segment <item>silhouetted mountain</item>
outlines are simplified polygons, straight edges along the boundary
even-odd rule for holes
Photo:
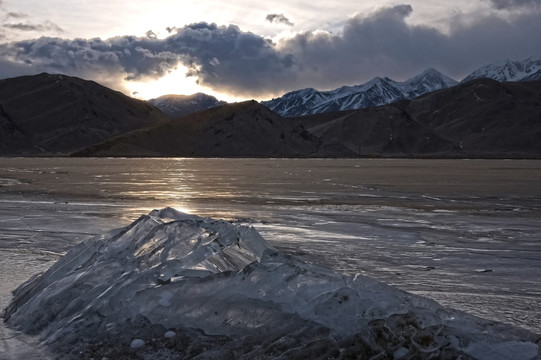
[[[93,82],[63,75],[53,75],[44,73],[33,76],[25,76],[0,80],[0,154],[6,155],[23,154],[55,154],[69,152],[98,143],[124,132],[165,120],[167,116],[150,104],[129,97]]]
[[[294,118],[284,118],[254,101],[226,105],[202,111],[177,119],[170,118],[148,103],[136,100],[92,82],[61,75],[39,75],[0,80],[0,155],[50,155],[74,152],[79,156],[182,156],[211,157],[355,157],[359,156],[424,157],[541,157],[541,81],[499,82],[488,79],[480,79],[426,94],[411,100],[401,100],[388,105],[363,109],[318,114]],[[386,79],[378,79],[370,88],[381,90]]]
[[[512,60],[499,61],[482,67],[476,70],[462,80],[463,83],[476,79],[484,78],[488,78],[502,82],[523,81],[532,81],[541,80],[541,59],[528,58],[528,59],[521,61],[510,61]]]
[[[502,83],[488,79],[480,79],[447,89],[423,95],[413,100],[407,100],[379,107],[347,112],[315,115],[293,119],[296,123],[301,124],[313,135],[319,138],[328,146],[343,146],[362,156],[431,156],[456,157],[541,157],[541,82]]]
[[[458,82],[440,73],[434,69],[430,69],[404,82],[397,82],[391,79],[377,77],[364,84],[355,86],[346,86],[330,91],[318,91],[311,88],[290,92],[278,98],[262,102],[262,104],[284,116],[290,117],[297,116],[372,107],[387,104],[404,99],[411,99],[422,94],[456,85]]]
[[[180,117],[192,113],[223,105],[225,105],[226,101],[218,101],[215,97],[201,93],[197,93],[192,95],[166,95],[158,97],[159,98],[149,100],[149,102],[171,117]]]
[[[133,131],[106,142],[75,153],[74,156],[175,156],[198,157],[292,157],[319,156],[323,157],[350,156],[355,154],[341,147],[325,147],[319,139],[310,134],[300,125],[296,125],[289,119],[285,119],[253,100],[240,103],[230,104],[200,112],[142,129]]]

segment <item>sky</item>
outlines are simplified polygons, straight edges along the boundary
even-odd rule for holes
[[[167,94],[190,94],[201,91],[227,101],[250,99],[263,100],[279,96],[289,91],[312,87],[323,91],[346,85],[361,84],[377,76],[386,76],[398,81],[404,81],[431,67],[459,81],[480,66],[507,59],[516,60],[541,57],[541,0],[438,0],[372,1],[346,0],[331,2],[327,0],[251,1],[241,0],[159,0],[155,1],[93,0],[0,0],[0,78],[37,74],[43,72],[66,74],[92,80],[135,97],[148,99]]]

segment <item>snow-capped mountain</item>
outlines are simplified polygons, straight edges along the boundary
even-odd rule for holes
[[[462,83],[475,79],[482,78],[490,78],[501,82],[516,81],[530,81],[541,80],[541,58],[537,59],[529,58],[522,61],[514,61],[508,60],[496,62],[485,66],[478,69],[462,80]]]
[[[520,81],[541,81],[541,69],[537,70],[539,71],[534,72],[527,76],[521,79],[523,80]]]
[[[406,98],[411,99],[426,93],[432,92],[438,90],[452,87],[458,84],[457,81],[442,74],[433,68],[429,68],[422,73],[402,83],[396,83],[396,85],[402,88],[402,92]]]
[[[331,96],[328,92],[321,92],[311,88],[305,88],[307,89],[298,90],[287,93],[280,98],[278,98],[268,101],[262,101],[261,104],[282,115],[293,116],[300,114],[312,114],[311,110],[315,107],[329,100]]]
[[[226,104],[224,101],[220,101],[214,97],[203,93],[198,93],[191,95],[165,95],[148,101],[166,114],[172,117],[178,117]]]
[[[385,78],[377,77],[364,84],[353,86],[345,86],[329,91],[319,91],[311,88],[290,92],[281,97],[261,102],[268,108],[284,116],[290,117],[336,111],[340,111],[371,107],[387,104],[404,99],[410,99],[425,93],[454,86],[458,82],[431,68],[416,76],[404,82],[398,82],[386,77]]]

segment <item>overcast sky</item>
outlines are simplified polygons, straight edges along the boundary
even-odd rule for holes
[[[363,83],[376,76],[387,76],[402,82],[431,66],[458,81],[482,65],[505,59],[522,60],[529,57],[541,58],[541,0],[413,0],[404,2],[347,0],[335,2],[319,0],[259,1],[175,0],[146,1],[102,0],[87,1],[75,0],[0,0],[0,78],[45,72],[63,73],[97,81],[105,85],[138,97],[149,98],[168,93],[187,94],[202,91],[213,94],[223,99],[266,99],[291,90],[312,87],[322,90]]]

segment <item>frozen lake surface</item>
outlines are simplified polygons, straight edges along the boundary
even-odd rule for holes
[[[501,160],[442,160],[204,159],[82,159],[60,158],[0,158],[0,305],[5,308],[12,297],[10,292],[32,275],[46,269],[71,247],[93,235],[126,225],[155,208],[170,206],[182,211],[253,226],[275,247],[309,262],[327,267],[346,274],[363,274],[413,293],[431,298],[444,305],[486,318],[541,333],[541,192],[541,161]],[[41,357],[32,339],[1,327],[0,354],[2,358]]]

